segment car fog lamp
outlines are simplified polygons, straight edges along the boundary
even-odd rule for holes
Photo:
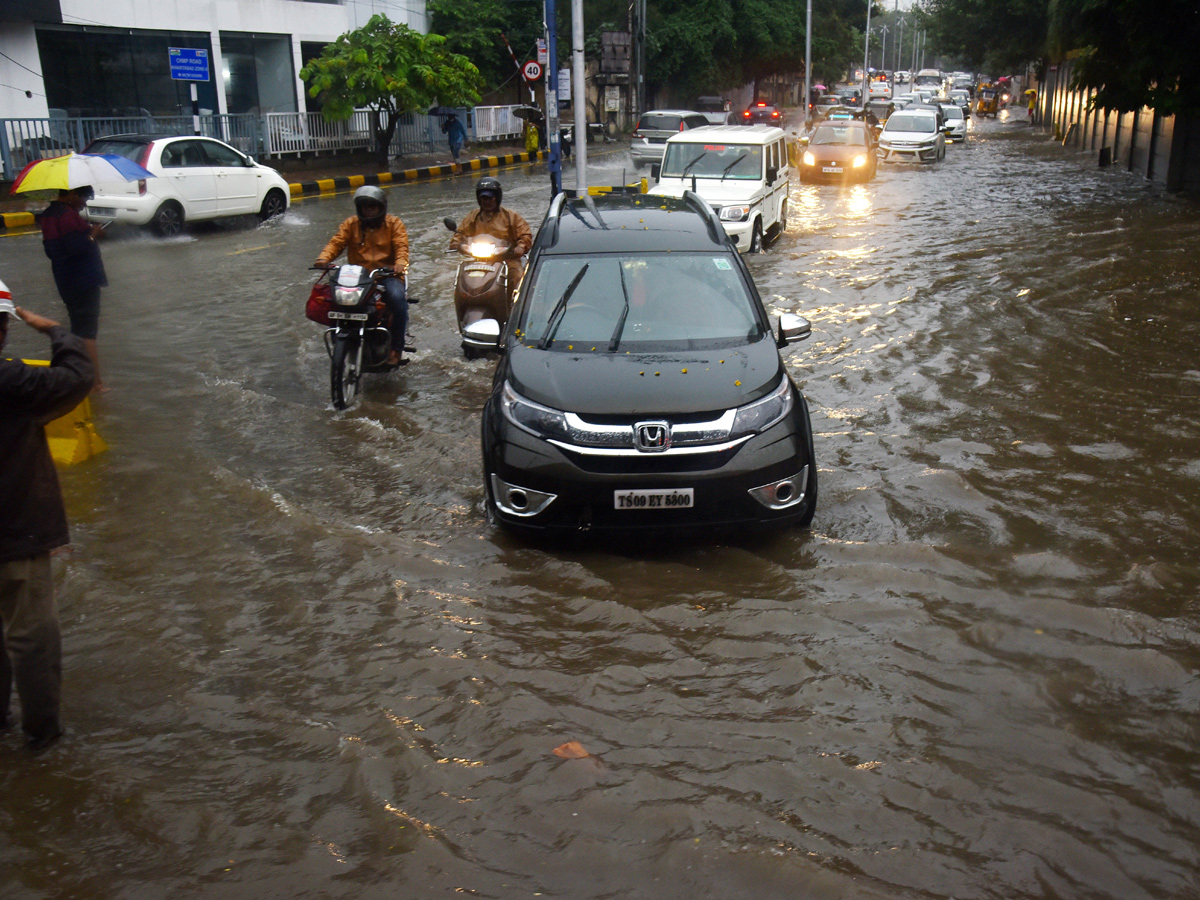
[[[524,518],[536,515],[541,512],[557,498],[556,494],[544,492],[507,483],[493,473],[490,478],[494,502],[500,511],[511,516]]]
[[[779,386],[764,397],[737,410],[730,433],[730,438],[735,438],[760,433],[783,419],[791,410],[794,402],[790,381],[784,376]]]
[[[746,205],[728,206],[723,208],[720,213],[720,220],[725,221],[738,222],[746,220],[750,213],[750,206]]]
[[[533,402],[521,396],[506,381],[501,396],[501,409],[506,419],[519,428],[539,438],[568,440],[571,436],[570,430],[567,424],[565,413]]]
[[[815,157],[811,151],[805,151],[802,158],[803,164],[807,166],[815,166],[816,162]]]
[[[800,472],[793,476],[748,490],[752,497],[768,509],[777,510],[783,510],[796,506],[804,501],[806,494],[805,487],[807,483],[808,466],[805,466]]]

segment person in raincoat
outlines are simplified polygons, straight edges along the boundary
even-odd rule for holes
[[[498,179],[487,175],[476,184],[476,195],[479,208],[465,215],[452,238],[448,249],[455,251],[467,244],[477,235],[488,235],[505,242],[510,247],[505,258],[508,269],[508,286],[510,300],[523,273],[521,260],[532,246],[533,236],[527,221],[519,214],[501,206],[503,191]]]
[[[467,138],[466,129],[455,113],[450,113],[447,119],[442,123],[441,130],[447,135],[450,151],[454,160],[457,161],[462,148]]]

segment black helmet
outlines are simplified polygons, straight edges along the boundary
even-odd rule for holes
[[[503,190],[501,184],[498,179],[489,176],[480,179],[476,186],[475,191],[478,201],[484,193],[492,193],[496,198],[498,207],[502,201]]]
[[[354,203],[358,216],[364,225],[368,227],[375,227],[382,223],[387,213],[387,201],[386,194],[378,186],[364,186],[357,189],[353,196]],[[363,203],[374,203],[379,205],[381,209],[377,216],[367,217],[363,214]]]

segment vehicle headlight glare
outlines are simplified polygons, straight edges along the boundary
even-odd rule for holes
[[[764,397],[737,410],[731,430],[730,437],[735,438],[764,431],[784,418],[792,409],[794,401],[789,379],[785,376],[781,380],[780,386]]]
[[[867,161],[866,155],[862,154],[856,156],[853,160],[853,168],[860,168],[866,165]]]
[[[816,163],[814,155],[811,151],[805,151],[802,158],[803,164],[807,166],[814,166]]]
[[[725,207],[721,210],[720,217],[721,221],[727,221],[738,222],[746,220],[750,213],[750,206],[729,206]]]
[[[503,414],[512,424],[537,437],[545,439],[550,438],[569,439],[570,435],[565,416],[563,412],[535,403],[521,396],[506,382],[503,389],[501,399],[501,407]]]

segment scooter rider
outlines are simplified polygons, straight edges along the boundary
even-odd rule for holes
[[[508,269],[508,288],[510,301],[522,274],[521,258],[531,249],[533,238],[530,227],[524,218],[517,213],[501,206],[503,190],[498,179],[489,176],[483,178],[477,183],[475,191],[479,209],[471,211],[463,219],[452,238],[449,246],[451,250],[458,250],[470,242],[473,237],[484,235],[492,236],[506,243],[509,247],[505,257]]]
[[[406,228],[397,216],[387,214],[387,195],[377,186],[362,186],[353,195],[357,214],[344,220],[334,236],[321,252],[316,262],[318,266],[328,265],[345,250],[348,264],[364,266],[369,269],[388,267],[394,268],[399,275],[382,280],[384,298],[392,313],[391,348],[387,365],[399,365],[405,345],[408,316],[408,306],[404,276],[409,263],[409,243]]]

